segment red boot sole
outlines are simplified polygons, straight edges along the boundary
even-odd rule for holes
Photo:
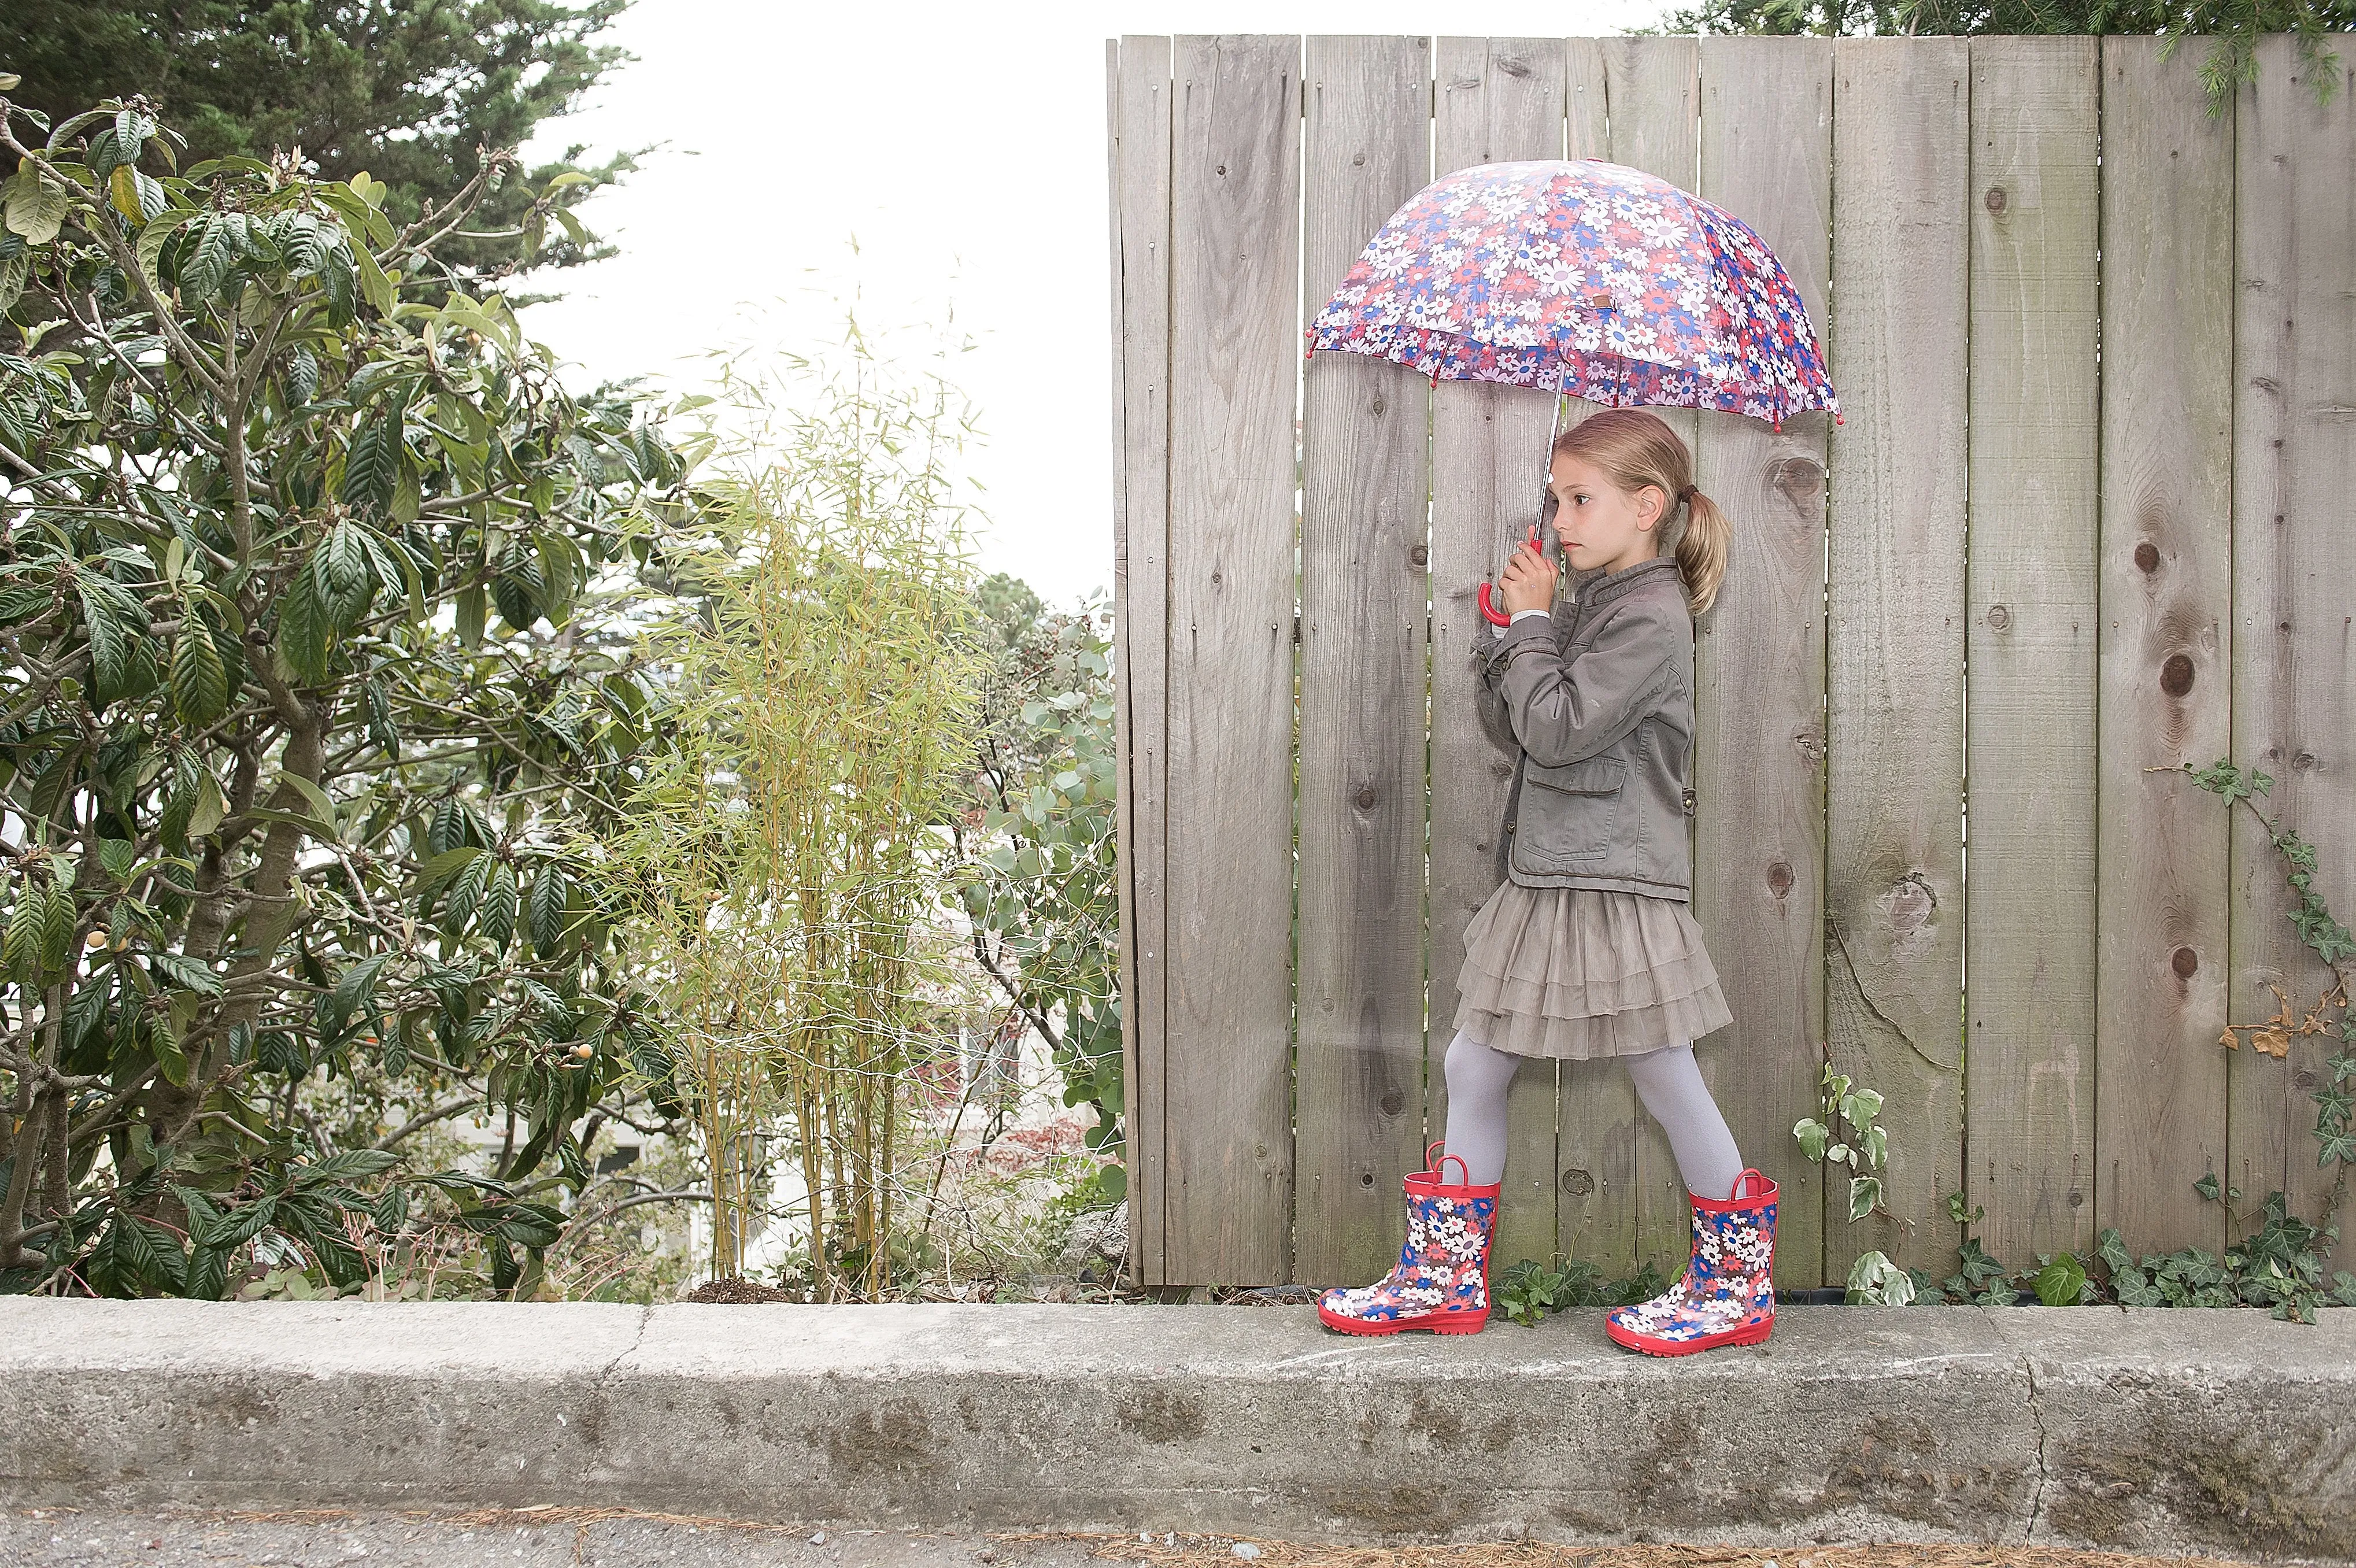
[[[1321,1303],[1317,1313],[1323,1325],[1343,1333],[1365,1337],[1387,1336],[1411,1329],[1422,1329],[1443,1335],[1464,1335],[1481,1332],[1488,1315],[1486,1308],[1477,1314],[1470,1312],[1429,1313],[1391,1320],[1360,1320],[1332,1315]]]
[[[1680,1356],[1720,1347],[1754,1345],[1765,1341],[1772,1331],[1772,1315],[1766,1321],[1684,1341],[1671,1341],[1640,1335],[1606,1318],[1607,1336],[1620,1345],[1654,1357],[1665,1358]]]

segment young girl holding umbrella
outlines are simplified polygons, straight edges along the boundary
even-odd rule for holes
[[[1668,1138],[1689,1197],[1692,1248],[1687,1268],[1661,1297],[1606,1315],[1614,1341],[1656,1356],[1762,1341],[1772,1332],[1775,1184],[1744,1161],[1693,1059],[1693,1041],[1732,1020],[1688,901],[1693,618],[1715,602],[1728,562],[1731,521],[1697,489],[1686,444],[1645,405],[1709,407],[1780,421],[1794,408],[1837,410],[1804,306],[1772,252],[1739,220],[1642,172],[1592,159],[1483,165],[1435,181],[1384,225],[1309,330],[1310,347],[1379,354],[1430,373],[1540,387],[1569,393],[1612,404],[1552,439],[1542,521],[1582,580],[1567,615],[1553,611],[1559,577],[1533,527],[1501,574],[1502,611],[1483,584],[1480,658],[1483,725],[1515,759],[1499,843],[1499,886],[1469,923],[1446,1073],[1446,1133],[1404,1181],[1409,1231],[1397,1266],[1374,1284],[1324,1292],[1320,1319],[1344,1333],[1476,1332],[1488,1317],[1488,1263],[1505,1162],[1507,1089],[1524,1058],[1621,1058]]]

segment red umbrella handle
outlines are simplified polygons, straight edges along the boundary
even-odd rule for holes
[[[1485,581],[1479,585],[1478,601],[1481,613],[1491,624],[1501,627],[1509,625],[1512,619],[1510,616],[1493,607],[1491,601],[1492,584]]]
[[[1479,608],[1484,618],[1494,625],[1503,627],[1511,624],[1511,615],[1493,607],[1492,600],[1492,584],[1484,580],[1479,588],[1477,597]],[[1534,549],[1538,548],[1537,528],[1532,525],[1527,541]]]

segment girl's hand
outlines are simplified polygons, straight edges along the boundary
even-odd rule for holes
[[[1558,569],[1537,547],[1535,528],[1529,538],[1517,545],[1501,575],[1499,596],[1508,614],[1524,609],[1552,609],[1559,575]]]

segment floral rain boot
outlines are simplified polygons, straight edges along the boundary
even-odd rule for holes
[[[1452,1335],[1479,1332],[1489,1313],[1487,1262],[1503,1184],[1445,1183],[1440,1166],[1454,1159],[1460,1177],[1466,1175],[1463,1161],[1451,1155],[1430,1160],[1436,1144],[1427,1150],[1428,1169],[1406,1176],[1403,1182],[1408,1209],[1408,1235],[1398,1262],[1383,1279],[1365,1287],[1328,1289],[1318,1300],[1320,1321],[1341,1332],[1358,1335],[1387,1335],[1415,1327]]]
[[[1747,1168],[1736,1178],[1730,1197],[1716,1201],[1689,1195],[1693,1250],[1687,1272],[1663,1294],[1638,1305],[1612,1308],[1606,1315],[1607,1334],[1618,1344],[1655,1356],[1679,1356],[1719,1346],[1759,1344],[1772,1332],[1774,1300],[1771,1271],[1778,1186],[1755,1169]],[[1751,1194],[1744,1197],[1746,1180],[1754,1183]]]

